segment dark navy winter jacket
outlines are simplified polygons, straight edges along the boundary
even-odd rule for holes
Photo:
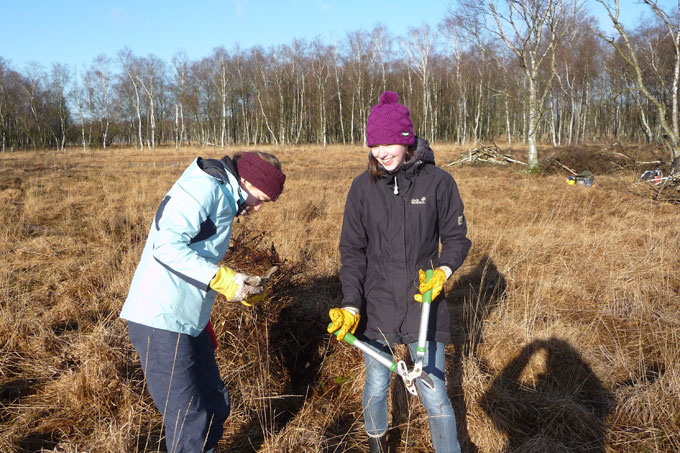
[[[434,164],[434,154],[427,141],[416,137],[416,149],[409,161],[376,182],[371,182],[368,170],[359,175],[352,183],[346,202],[340,243],[341,261],[340,277],[343,295],[342,306],[359,308],[362,316],[357,332],[359,338],[386,339],[391,343],[408,343],[417,341],[422,306],[412,298],[418,291],[418,270],[447,265],[453,272],[461,266],[472,243],[468,238],[463,206],[456,183],[451,175]],[[449,312],[443,292],[432,304],[427,339],[447,343],[451,341]]]

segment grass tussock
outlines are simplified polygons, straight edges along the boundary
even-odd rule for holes
[[[616,165],[604,172],[601,152],[595,162],[596,187],[568,186],[559,170],[530,175],[512,167],[447,167],[456,178],[464,202],[473,246],[466,262],[447,285],[455,341],[447,349],[450,366],[446,373],[464,452],[668,452],[680,450],[680,236],[677,205],[655,202],[631,190],[638,172]],[[146,391],[140,365],[118,316],[158,202],[194,156],[221,157],[215,150],[184,150],[15,153],[0,155],[0,387],[0,451],[111,452],[162,451],[162,422]],[[232,411],[217,451],[366,452],[361,403],[364,370],[360,353],[326,335],[327,310],[340,302],[338,243],[345,197],[352,178],[366,167],[367,149],[355,147],[266,148],[278,155],[289,178],[278,202],[236,223],[228,264],[258,274],[279,263],[265,302],[251,309],[217,300],[212,318],[219,341],[217,360],[232,397]],[[395,378],[390,399],[391,427],[387,440],[392,451],[431,451],[426,413]],[[444,145],[434,147],[439,164],[454,160],[463,149]],[[564,150],[559,150],[561,162],[573,167],[588,160],[568,161]]]

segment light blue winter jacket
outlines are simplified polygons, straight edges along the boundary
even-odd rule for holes
[[[232,231],[232,222],[238,211],[238,204],[245,201],[247,195],[239,185],[233,163],[227,157],[223,160],[203,159],[199,158],[193,161],[171,188],[161,203],[153,220],[145,246],[120,317],[147,326],[196,336],[203,331],[208,321],[216,293],[209,288],[209,283],[219,268],[217,264],[226,254]]]

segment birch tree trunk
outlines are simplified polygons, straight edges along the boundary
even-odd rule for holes
[[[584,93],[583,97],[582,112],[582,116],[581,139],[581,144],[585,144],[586,139],[587,135],[587,122],[589,106],[589,84],[586,84]]]
[[[350,133],[351,143],[354,144],[354,127],[355,107],[355,95],[353,92],[352,96],[351,111],[350,121],[351,119],[350,128]]]
[[[134,80],[134,77],[130,75],[133,87],[134,87],[135,99],[135,107],[137,116],[138,128],[138,141],[141,151],[144,147],[143,143],[142,130],[142,125],[141,110],[139,93],[138,89],[137,84]]]
[[[680,73],[680,14],[675,20],[671,20],[669,15],[663,11],[656,0],[643,0],[643,3],[648,5],[656,16],[662,21],[672,39],[675,55],[673,77],[671,84],[672,88],[670,112],[671,117],[669,125],[668,118],[668,109],[662,98],[652,92],[648,87],[643,74],[643,69],[639,62],[636,50],[619,18],[619,0],[615,0],[613,7],[604,0],[595,0],[603,6],[621,40],[620,42],[595,30],[596,34],[602,39],[612,45],[619,55],[633,72],[639,90],[654,106],[657,113],[658,123],[670,141],[670,160],[672,161],[679,156],[679,147],[680,134],[678,130],[678,88]]]
[[[551,103],[549,123],[550,130],[552,142],[554,147],[557,147],[557,134],[556,130],[555,119],[558,115],[556,103],[553,96],[551,99]]]
[[[506,126],[506,140],[509,146],[510,145],[512,144],[512,135],[510,123],[510,112],[509,108],[508,95],[506,94],[504,98]]]
[[[421,80],[422,86],[422,122],[421,126],[423,133],[432,136],[431,126],[430,93],[430,61],[433,49],[433,39],[431,35],[430,29],[427,25],[422,27],[409,29],[409,39],[402,41],[409,57],[410,63],[416,73]]]
[[[294,143],[298,145],[302,129],[304,124],[305,108],[306,78],[303,72],[300,77],[301,83],[300,82],[299,99],[299,116],[298,126]]]
[[[179,105],[177,102],[175,105],[175,122],[174,129],[175,149],[178,150],[179,148],[179,140],[180,142],[179,135]]]
[[[132,86],[134,94],[133,100],[137,121],[137,138],[140,149],[144,149],[142,133],[142,127],[141,104],[138,85],[139,61],[133,55],[129,49],[125,48],[120,52],[119,56],[126,76]]]
[[[146,144],[150,149],[155,148],[155,132],[156,126],[155,119],[154,98],[153,87],[147,88],[143,82],[139,78],[141,87],[145,92],[147,97],[148,103],[149,126],[150,130],[150,137]],[[141,137],[141,127],[140,129],[140,139]]]
[[[479,128],[481,111],[482,93],[482,82],[480,77],[480,80],[476,90],[477,92],[476,107],[474,125],[473,133],[474,139],[474,146],[476,146],[478,142],[479,138],[479,133],[478,135]]]
[[[38,136],[36,141],[34,136],[31,141],[34,149],[37,149],[37,143],[39,141],[40,147],[44,147],[45,144],[41,128],[42,121],[37,112],[36,103],[36,92],[38,88],[39,78],[42,78],[42,75],[38,75],[36,74],[30,78],[29,84],[22,84],[21,86],[27,98],[30,110],[36,125]]]
[[[81,88],[78,77],[76,72],[74,79],[74,86],[71,94],[75,101],[75,104],[77,108],[80,125],[81,133],[81,140],[84,154],[87,150],[85,128],[85,115],[84,111],[85,109],[85,105],[86,89]],[[0,119],[2,118],[1,111],[1,101],[0,104]]]
[[[221,77],[222,84],[221,87],[221,124],[220,145],[221,149],[225,147],[225,140],[227,131],[226,130],[226,102],[227,98],[226,93],[226,82],[223,71]]]
[[[527,136],[526,140],[528,145],[528,159],[527,163],[529,169],[535,169],[538,165],[538,156],[536,138],[536,134],[538,123],[538,114],[537,97],[534,74],[534,77],[529,77],[528,81],[529,87],[528,112]]]
[[[260,91],[253,82],[253,87],[256,93],[261,112],[266,126],[276,145],[280,145],[276,134],[271,128],[261,99],[261,93]]]
[[[639,108],[640,116],[640,121],[644,132],[647,138],[647,142],[650,143],[653,141],[654,136],[646,117],[644,105],[643,107],[639,96],[636,96],[636,102]]]
[[[336,85],[336,90],[338,101],[338,114],[343,145],[346,145],[346,138],[344,122],[343,116],[344,116],[342,100],[342,90],[340,80],[340,76],[338,70],[339,63],[336,52],[334,46],[333,51],[333,57],[334,69]]]

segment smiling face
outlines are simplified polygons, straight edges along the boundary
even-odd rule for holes
[[[268,196],[262,191],[243,178],[240,178],[240,185],[246,192],[248,196],[240,210],[239,215],[247,215],[251,211],[258,211],[265,202],[271,201],[270,197]]]
[[[371,148],[371,155],[388,171],[392,171],[400,167],[404,162],[406,153],[408,148],[406,145],[398,144],[394,144],[390,145],[378,145]]]

